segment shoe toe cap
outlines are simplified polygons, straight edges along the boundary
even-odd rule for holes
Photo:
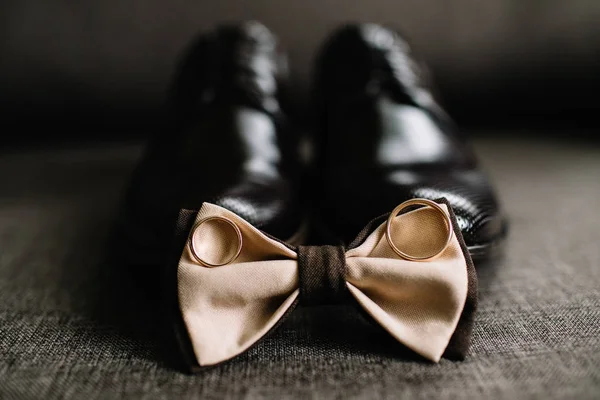
[[[411,191],[413,197],[420,197],[432,199],[446,198],[452,207],[466,243],[469,248],[484,248],[492,245],[504,236],[506,229],[506,219],[496,196],[485,175],[477,170],[456,173],[443,180],[437,180],[415,188]]]

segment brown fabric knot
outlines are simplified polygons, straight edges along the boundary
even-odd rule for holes
[[[299,280],[300,296],[300,300],[302,304],[308,306],[338,304],[343,303],[347,294],[347,289],[345,279],[346,274],[345,251],[344,246],[298,246],[298,253]]]

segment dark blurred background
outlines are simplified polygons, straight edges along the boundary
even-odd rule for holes
[[[598,125],[596,116],[600,110],[600,4],[597,0],[553,0],[535,1],[509,0],[423,0],[419,1],[359,0],[336,1],[332,0],[216,2],[180,0],[169,1],[43,0],[4,0],[0,6],[0,103],[5,127],[3,136],[19,140],[60,136],[100,136],[145,135],[163,115],[166,92],[181,53],[198,32],[212,28],[217,22],[259,19],[277,33],[290,56],[291,73],[297,102],[303,104],[308,89],[313,57],[323,39],[338,24],[349,21],[373,21],[399,28],[413,43],[418,53],[431,67],[444,104],[462,126],[540,126],[550,129],[566,127],[587,132]]]

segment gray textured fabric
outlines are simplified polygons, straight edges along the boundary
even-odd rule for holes
[[[413,358],[350,308],[299,309],[270,338],[237,361],[191,376],[177,370],[177,357],[168,336],[161,328],[158,305],[147,299],[115,264],[104,262],[104,246],[122,189],[141,151],[138,145],[102,145],[93,150],[78,148],[0,152],[0,233],[2,248],[0,255],[0,399],[225,398],[488,398],[600,398],[600,201],[600,145],[514,139],[479,139],[476,147],[499,188],[512,222],[507,258],[497,265],[480,269],[480,303],[470,354],[465,362],[442,361],[438,366]]]

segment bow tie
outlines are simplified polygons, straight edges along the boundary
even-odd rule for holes
[[[311,305],[339,303],[352,299],[378,324],[400,343],[427,359],[437,363],[442,357],[462,359],[467,351],[477,296],[475,270],[451,209],[444,199],[433,202],[421,198],[401,205],[389,215],[371,221],[347,249],[341,246],[291,246],[260,231],[234,213],[210,203],[204,203],[197,214],[187,211],[186,241],[177,266],[177,296],[186,347],[190,349],[196,366],[205,367],[229,360],[243,353],[276,327],[298,304]],[[415,204],[422,207],[399,214]]]

